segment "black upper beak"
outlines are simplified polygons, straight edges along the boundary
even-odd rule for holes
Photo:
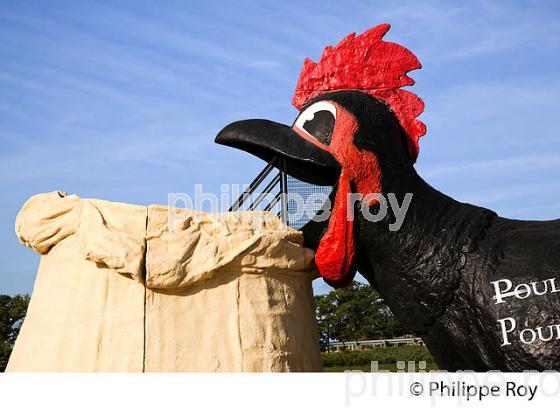
[[[231,123],[219,132],[215,140],[216,143],[244,150],[268,162],[277,156],[282,159],[280,167],[288,174],[300,180],[318,185],[333,185],[340,175],[340,164],[329,152],[303,138],[290,127],[282,124],[266,120],[247,120]]]

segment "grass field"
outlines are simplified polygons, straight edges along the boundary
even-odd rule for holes
[[[348,351],[332,353],[322,353],[321,356],[324,372],[343,372],[347,370],[360,370],[369,373],[372,369],[372,361],[377,361],[378,365],[378,370],[397,372],[397,362],[401,361],[408,362],[413,361],[418,372],[418,362],[422,361],[426,362],[426,366],[424,370],[437,370],[437,365],[429,352],[425,346],[394,346],[392,347],[382,348],[382,347],[359,351]],[[407,365],[404,371],[408,371]]]

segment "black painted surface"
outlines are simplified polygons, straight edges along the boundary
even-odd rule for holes
[[[502,337],[497,320],[507,317],[515,318],[520,328],[560,324],[560,298],[558,293],[524,299],[510,298],[507,303],[496,305],[492,299],[495,291],[489,282],[500,279],[509,279],[515,283],[526,283],[560,277],[560,221],[520,221],[501,218],[490,210],[459,202],[434,189],[417,174],[405,148],[405,134],[393,114],[383,102],[359,91],[341,91],[319,96],[309,103],[327,99],[337,102],[355,115],[360,127],[353,140],[358,148],[375,152],[381,169],[383,194],[395,193],[400,205],[407,193],[413,193],[413,198],[402,227],[396,232],[390,232],[388,225],[395,221],[391,211],[381,222],[367,222],[359,212],[354,224],[358,269],[379,292],[399,320],[422,337],[442,370],[497,370],[510,371],[533,370],[560,370],[560,340],[542,341],[526,344],[512,337],[512,345],[502,347]],[[229,125],[220,135],[227,133],[229,140],[226,144],[244,149],[264,159],[272,152],[300,162],[299,168],[305,167],[309,172],[294,176],[309,182],[328,179],[332,181],[334,171],[338,172],[332,156],[320,154],[305,144],[281,141],[282,138],[302,138],[285,130],[273,137],[280,127],[259,123],[258,132],[249,137],[248,126]],[[327,223],[310,222],[302,228],[307,246],[316,248]]]

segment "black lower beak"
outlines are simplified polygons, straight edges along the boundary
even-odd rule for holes
[[[302,137],[290,127],[282,124],[266,120],[246,120],[231,123],[219,132],[215,140],[216,143],[244,150],[268,162],[277,157],[283,159],[281,166],[286,173],[300,180],[317,185],[333,185],[337,180],[340,174],[340,164],[330,153]]]

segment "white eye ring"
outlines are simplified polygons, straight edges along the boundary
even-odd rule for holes
[[[304,128],[304,124],[308,121],[312,120],[317,112],[322,111],[329,111],[333,116],[336,121],[336,109],[335,105],[327,101],[320,101],[313,104],[307,108],[299,115],[294,124],[294,126],[307,133]]]

